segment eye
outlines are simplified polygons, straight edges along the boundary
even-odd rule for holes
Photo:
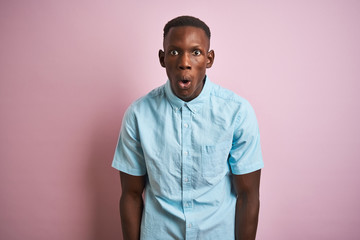
[[[179,54],[180,53],[176,50],[171,50],[170,53],[171,55],[175,56]]]
[[[201,52],[200,50],[194,50],[193,53],[193,55],[198,56],[202,53]]]

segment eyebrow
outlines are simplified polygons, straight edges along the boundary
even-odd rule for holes
[[[201,45],[197,44],[189,47],[191,48],[189,49],[199,48],[200,49],[204,49],[202,48],[206,49],[206,47],[202,47]],[[174,45],[168,45],[168,48],[181,48],[181,47]]]

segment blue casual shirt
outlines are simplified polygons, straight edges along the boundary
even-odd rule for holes
[[[235,239],[235,211],[236,195],[231,183],[231,174],[246,174],[257,170],[263,167],[258,124],[252,107],[246,100],[227,90],[211,82],[207,77],[204,86],[199,96],[189,102],[185,102],[175,96],[171,89],[169,81],[133,103],[125,113],[112,165],[116,169],[131,175],[139,176],[146,175],[145,201],[141,225],[141,239],[147,240],[162,239],[198,239],[231,240]]]

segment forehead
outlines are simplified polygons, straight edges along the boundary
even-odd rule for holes
[[[170,28],[170,29],[164,40],[164,48],[171,45],[172,46],[177,46],[198,45],[208,49],[210,42],[210,41],[205,32],[202,28],[195,27],[191,26],[181,26],[179,27],[174,27]]]

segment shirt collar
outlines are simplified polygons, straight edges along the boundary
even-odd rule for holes
[[[209,95],[210,95],[211,85],[212,85],[208,77],[206,75],[205,82],[205,83],[201,92],[197,97],[192,100],[188,102],[183,101],[174,94],[171,89],[170,80],[167,80],[167,81],[165,85],[165,92],[168,99],[173,109],[176,110],[182,108],[184,105],[188,107],[192,112],[196,112],[202,103],[203,103],[207,100]]]

